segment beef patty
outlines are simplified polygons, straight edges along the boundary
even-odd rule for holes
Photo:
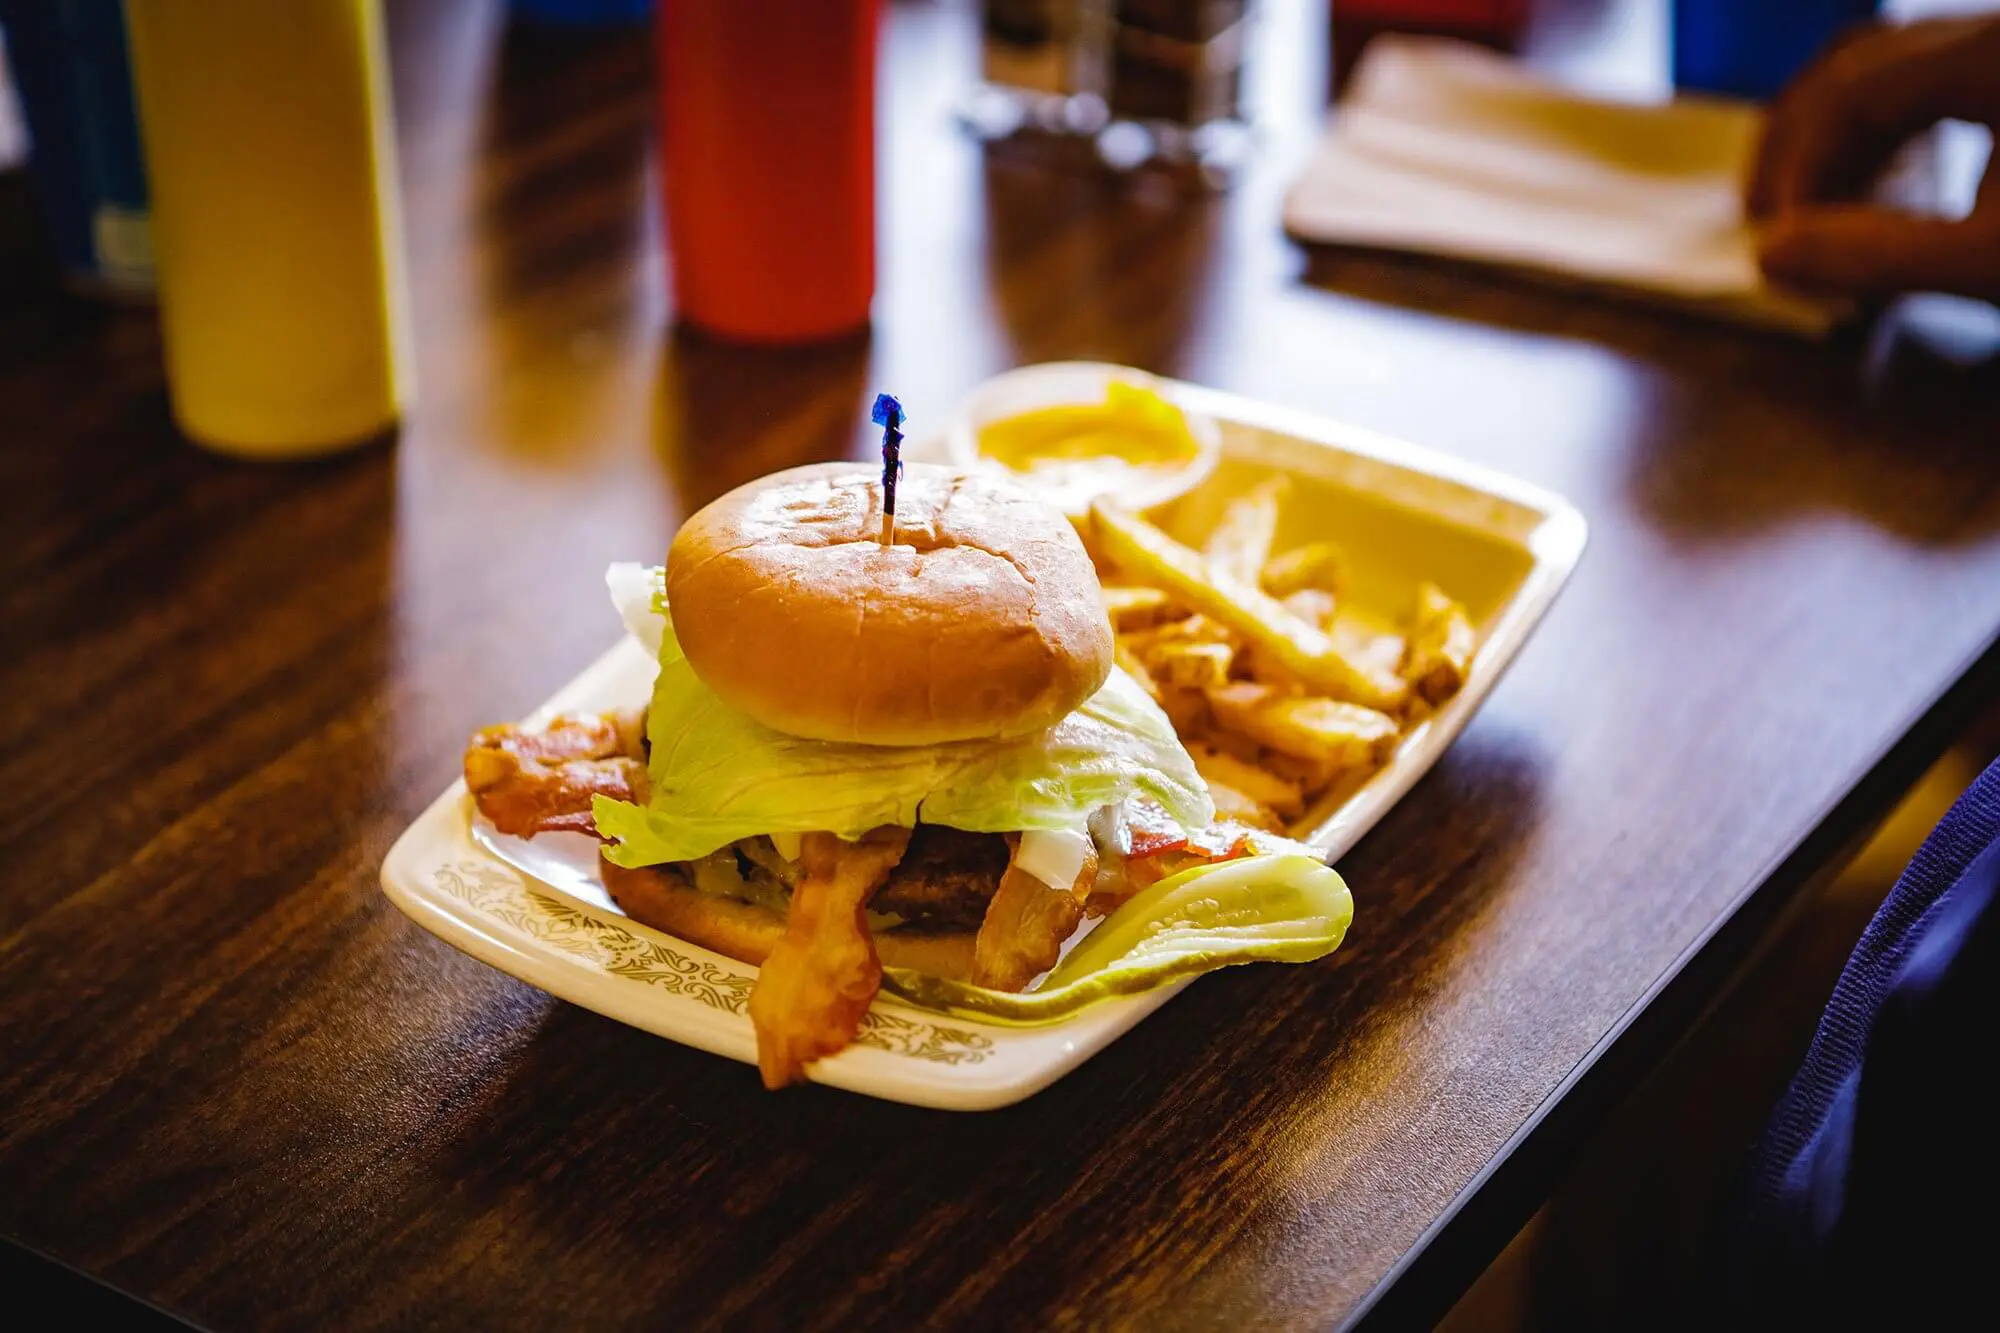
[[[1005,835],[973,833],[941,826],[917,825],[904,855],[869,905],[872,913],[894,915],[917,927],[977,930],[1012,855]],[[802,870],[779,854],[768,837],[760,836],[743,840],[682,867],[689,882],[704,892],[722,893],[783,911]]]

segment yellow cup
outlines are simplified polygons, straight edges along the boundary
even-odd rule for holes
[[[324,453],[377,437],[397,423],[409,399],[407,314],[386,65],[377,0],[126,0],[129,40],[149,182],[167,373],[175,420],[191,439],[223,452],[256,457],[298,457]]]

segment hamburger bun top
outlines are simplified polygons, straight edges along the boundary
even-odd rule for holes
[[[814,739],[887,745],[921,745],[1023,733],[1052,725],[1099,690],[1109,673],[1115,649],[1095,570],[1074,529],[1059,511],[996,478],[911,462],[898,487],[895,544],[881,547],[879,471],[856,463],[826,463],[777,472],[731,491],[690,517],[671,544],[666,586],[676,635],[692,669],[723,700],[776,730]]]

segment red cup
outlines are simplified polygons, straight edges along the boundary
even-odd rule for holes
[[[874,102],[880,0],[663,0],[658,21],[663,194],[676,309],[681,321],[730,340],[773,344],[824,341],[867,325],[875,275]]]
[[[1444,36],[1475,42],[1505,51],[1517,51],[1530,18],[1531,0],[1332,0],[1332,93],[1341,92],[1369,39],[1381,33],[1394,32]]]

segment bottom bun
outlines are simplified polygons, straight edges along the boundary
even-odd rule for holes
[[[678,872],[663,866],[624,869],[600,857],[600,870],[608,895],[630,918],[701,947],[752,965],[761,965],[785,931],[785,917],[769,908],[694,890]],[[895,930],[872,934],[882,964],[967,982],[973,974],[974,931],[922,932]]]

